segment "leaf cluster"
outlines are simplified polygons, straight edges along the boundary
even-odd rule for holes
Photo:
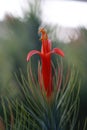
[[[63,64],[61,61],[60,65],[58,61],[58,66],[56,69],[54,65],[54,75],[55,73],[53,85],[54,85],[54,90],[51,98],[48,100],[46,96],[44,89],[41,90],[36,74],[33,72],[31,63],[28,64],[28,76],[27,80],[21,70],[20,73],[21,77],[21,81],[18,80],[22,97],[18,100],[7,99],[5,102],[2,98],[2,104],[4,115],[4,121],[6,129],[7,130],[11,129],[14,130],[60,130],[75,130],[75,129],[77,122],[79,107],[79,98],[80,82],[78,82],[78,73],[76,72],[74,66],[71,70],[72,70],[71,72],[68,67],[66,71],[66,69],[64,69]],[[85,122],[84,128],[83,130],[87,129],[86,128],[86,124]],[[5,104],[7,104],[8,108],[5,108]],[[78,126],[78,130],[79,130],[79,124]]]

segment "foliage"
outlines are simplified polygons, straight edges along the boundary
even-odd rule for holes
[[[5,105],[3,100],[2,98],[2,103],[4,114],[4,121],[6,124],[6,130],[10,129],[12,127],[13,130],[17,130],[15,129],[21,130],[25,130],[29,129],[34,130],[65,130],[69,129],[70,130],[74,130],[77,122],[78,113],[79,105],[79,95],[80,83],[78,83],[78,72],[77,74],[74,67],[71,72],[67,67],[67,71],[64,71],[63,63],[58,61],[58,66],[56,69],[54,65],[54,69],[55,76],[54,81],[54,86],[55,90],[53,93],[53,95],[50,100],[47,100],[46,94],[44,90],[42,91],[37,80],[36,74],[33,72],[31,63],[28,64],[28,77],[27,81],[23,73],[20,70],[21,78],[21,82],[19,82],[22,95],[23,95],[21,100],[10,100],[12,99],[7,100],[8,104],[10,104],[8,108],[8,113],[6,114],[7,109],[5,109]],[[10,122],[8,121],[9,117],[10,114],[11,121]],[[58,82],[58,87],[59,89],[57,91],[57,80]],[[65,72],[65,76],[64,74]]]
[[[87,99],[86,101],[87,97],[87,75],[86,77],[87,69],[87,60],[86,56],[87,50],[87,29],[83,28],[81,28],[79,29],[80,33],[80,34],[77,40],[73,40],[73,38],[69,44],[67,44],[63,45],[63,48],[66,55],[66,60],[68,63],[69,64],[73,64],[78,68],[79,72],[79,78],[81,78],[81,84],[80,99],[81,103],[80,104],[80,118],[82,118],[81,122],[83,122],[85,116],[86,118],[87,114]]]

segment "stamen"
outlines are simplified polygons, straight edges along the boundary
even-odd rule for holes
[[[48,36],[46,30],[44,28],[40,28],[39,31],[40,34],[41,32],[41,36],[40,40],[47,40],[48,38]]]

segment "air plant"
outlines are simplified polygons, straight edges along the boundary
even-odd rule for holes
[[[8,129],[17,130],[76,130],[76,123],[78,123],[77,119],[78,117],[79,103],[79,99],[80,83],[78,79],[78,73],[75,68],[76,67],[65,67],[65,70],[64,68],[64,64],[62,60],[63,59],[57,60],[57,66],[55,66],[51,59],[51,55],[55,53],[56,54],[60,56],[64,57],[64,53],[61,49],[57,48],[55,48],[51,49],[51,41],[50,41],[46,32],[43,28],[40,28],[39,32],[42,34],[41,39],[42,43],[41,52],[37,50],[33,50],[28,53],[27,58],[27,63],[29,60],[28,69],[28,76],[27,81],[25,78],[22,72],[20,70],[21,80],[21,81],[18,80],[20,88],[22,95],[22,99],[18,100],[7,100],[9,108],[9,109],[6,113],[5,103],[2,98],[2,104],[4,115],[4,120],[1,125],[4,125],[3,130],[10,130]],[[38,77],[36,75],[33,71],[32,64],[32,60],[30,63],[30,59],[33,54],[37,54],[39,55],[41,59],[38,63],[37,73]],[[8,118],[7,113],[11,113],[9,115],[11,121],[8,122]],[[87,126],[86,121],[83,130],[86,130]],[[77,129],[78,130],[79,130],[79,124]]]

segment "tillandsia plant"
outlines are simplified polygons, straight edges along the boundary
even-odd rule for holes
[[[57,48],[51,49],[51,43],[47,35],[46,31],[42,28],[38,31],[43,35],[41,35],[41,39],[42,43],[41,52],[34,50],[30,51],[27,56],[27,61],[29,61],[32,55],[37,54],[40,56],[41,60],[42,61],[38,63],[38,68],[37,74],[38,72],[38,79],[32,68],[32,60],[28,65],[28,79],[26,80],[22,72],[20,70],[21,80],[21,81],[18,80],[20,88],[22,95],[23,95],[21,99],[17,100],[7,100],[8,107],[8,111],[6,110],[5,103],[3,99],[1,100],[3,109],[4,117],[4,121],[0,120],[0,126],[1,130],[10,130],[8,129],[15,130],[80,130],[79,123],[77,123],[79,104],[79,97],[80,83],[78,80],[78,73],[74,67],[72,68],[65,67],[65,63],[63,67],[63,63],[61,59],[58,59],[57,64],[57,66],[54,65],[51,59],[51,54],[55,53],[63,57],[64,57],[64,53],[61,49]],[[81,130],[87,130],[87,125],[86,121],[83,129]],[[10,120],[8,122],[8,118],[9,116]],[[76,124],[78,124],[78,128],[77,129]]]
[[[43,81],[43,85],[47,94],[48,99],[51,95],[53,91],[53,85],[52,80],[53,82],[52,70],[51,55],[52,54],[54,53],[59,55],[63,57],[64,57],[64,52],[58,48],[53,48],[55,49],[51,50],[51,41],[50,41],[46,32],[44,28],[40,28],[39,31],[39,33],[43,34],[41,35],[41,39],[42,43],[41,52],[37,51],[38,50],[33,50],[29,52],[27,57],[27,61],[29,61],[31,56],[35,54],[38,54],[40,56],[41,60],[41,73],[39,69],[38,75],[41,75],[39,76],[41,77],[37,76],[39,77],[40,85],[41,89],[42,87],[42,83]]]
[[[67,73],[63,75],[63,66],[62,62],[58,63],[58,68],[56,69],[52,62],[51,57],[52,54],[57,54],[63,57],[64,57],[64,53],[61,49],[57,48],[51,48],[51,41],[50,41],[46,32],[44,28],[40,28],[39,31],[40,34],[41,32],[41,38],[40,38],[42,42],[41,52],[36,50],[33,50],[28,53],[27,57],[27,61],[29,61],[32,55],[37,54],[39,55],[41,59],[41,63],[39,63],[38,72],[38,80],[35,81],[34,75],[36,74],[32,73],[32,68],[29,64],[28,68],[28,72],[29,88],[29,94],[30,94],[27,99],[28,101],[28,106],[30,106],[30,108],[28,108],[29,113],[30,111],[31,116],[36,123],[37,124],[39,125],[40,129],[41,130],[67,130],[67,128],[71,130],[73,130],[75,125],[78,113],[78,106],[79,84],[78,85],[77,89],[76,87],[75,89],[75,85],[77,85],[77,77],[78,77],[75,71],[72,71],[71,74],[67,68]],[[45,96],[43,95],[43,91],[45,91]],[[54,71],[54,73],[52,73],[52,68]],[[76,89],[76,93],[74,90]],[[25,90],[26,92],[24,93],[27,93],[27,91]],[[50,100],[50,104],[49,102]]]

